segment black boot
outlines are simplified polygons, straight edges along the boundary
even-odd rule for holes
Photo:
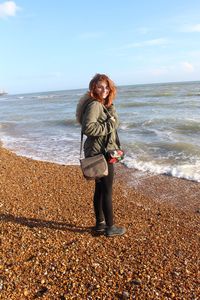
[[[118,236],[123,235],[126,231],[127,230],[123,227],[118,227],[114,225],[113,226],[107,227],[106,230],[106,235],[107,237]]]
[[[106,225],[105,221],[101,221],[103,222],[97,222],[95,228],[94,226],[94,231],[99,232],[104,232],[107,226]]]

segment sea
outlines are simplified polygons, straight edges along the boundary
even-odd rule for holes
[[[189,180],[200,182],[200,82],[181,82],[177,83],[167,83],[119,86],[117,88],[118,92],[115,101],[116,108],[120,119],[119,135],[122,147],[125,151],[125,158],[122,163],[130,169],[138,170],[143,174],[164,174]],[[78,165],[80,148],[80,127],[75,118],[76,106],[80,98],[88,89],[77,89],[75,90],[52,91],[24,94],[0,96],[0,139],[4,147],[11,150],[17,154],[37,160],[52,162],[64,165]]]

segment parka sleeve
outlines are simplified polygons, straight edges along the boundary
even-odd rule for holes
[[[82,130],[85,135],[90,136],[103,136],[108,134],[116,129],[116,122],[110,118],[104,121],[100,120],[100,116],[102,115],[103,111],[101,104],[96,101],[94,101],[89,104],[88,104],[86,109],[83,115],[82,124]]]

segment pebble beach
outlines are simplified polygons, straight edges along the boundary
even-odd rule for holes
[[[79,166],[58,165],[53,163],[38,161],[19,156],[3,148],[0,148],[0,231],[1,237],[0,260],[0,299],[9,300],[43,299],[48,300],[81,299],[112,299],[163,300],[167,299],[194,300],[200,299],[199,253],[200,245],[199,241],[200,207],[200,183],[185,180],[162,175],[145,177],[137,186],[130,184],[135,175],[120,164],[116,166],[116,173],[113,194],[113,202],[115,217],[115,223],[126,227],[128,232],[123,236],[109,238],[103,235],[97,235],[92,230],[94,219],[92,199],[94,183],[86,181],[83,177]]]

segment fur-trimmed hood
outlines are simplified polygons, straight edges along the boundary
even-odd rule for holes
[[[76,119],[79,124],[82,125],[82,118],[84,111],[86,107],[89,103],[89,102],[93,100],[90,96],[88,92],[84,94],[80,99],[77,105],[76,110]]]

